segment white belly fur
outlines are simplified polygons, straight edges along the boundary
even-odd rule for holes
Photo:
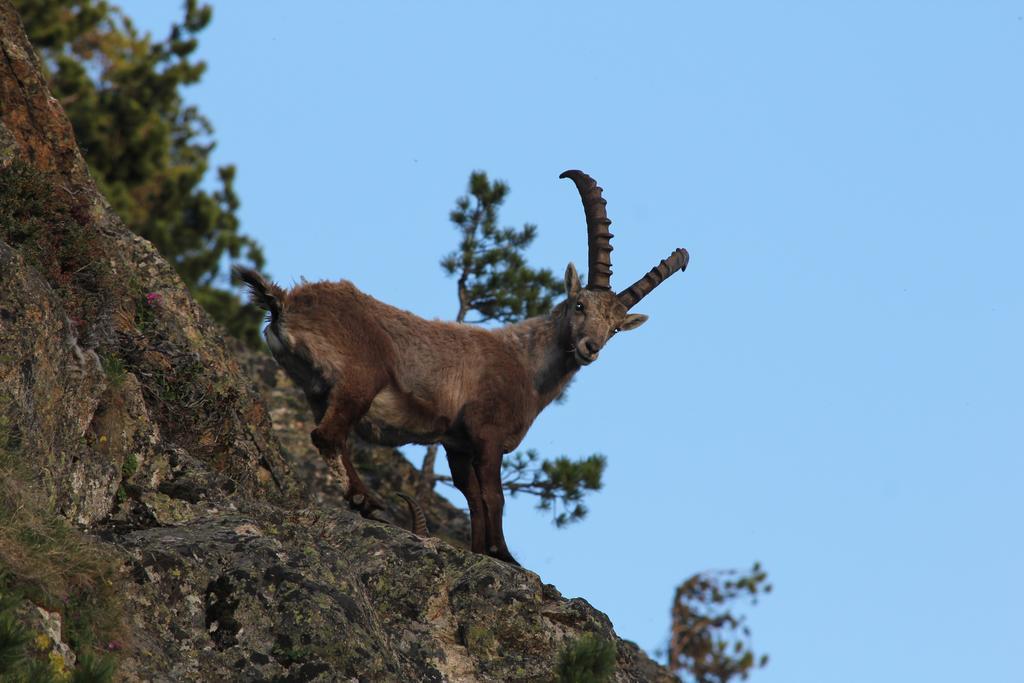
[[[385,387],[374,399],[365,418],[383,430],[392,430],[425,437],[433,436],[437,430],[437,418],[425,415],[404,396],[391,387]]]

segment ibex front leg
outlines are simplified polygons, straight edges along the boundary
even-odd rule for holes
[[[311,438],[333,475],[344,481],[344,496],[352,508],[367,516],[375,510],[383,509],[383,505],[377,501],[362,481],[351,460],[349,437],[353,428],[369,409],[373,393],[362,394],[352,382],[333,386],[328,398],[326,409],[316,429],[312,431]]]
[[[487,552],[485,509],[480,486],[473,464],[473,453],[466,451],[458,451],[446,446],[446,453],[452,475],[454,485],[466,498],[469,508],[471,528],[471,548],[473,552],[483,554]]]
[[[474,462],[474,468],[480,487],[485,510],[486,534],[486,552],[491,556],[517,566],[520,565],[509,552],[503,535],[502,520],[504,500],[501,476],[502,452],[494,446],[486,445],[481,450],[479,459]]]

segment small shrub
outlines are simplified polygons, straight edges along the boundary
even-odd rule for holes
[[[582,636],[566,648],[561,655],[557,671],[558,683],[603,683],[609,680],[615,671],[616,647],[612,641],[588,633]]]
[[[137,471],[139,464],[137,456],[132,453],[128,453],[125,458],[124,462],[122,465],[122,479],[128,479]]]

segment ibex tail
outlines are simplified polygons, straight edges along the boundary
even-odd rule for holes
[[[233,268],[235,273],[247,286],[250,292],[250,298],[253,303],[269,312],[271,316],[271,323],[275,322],[281,313],[283,300],[285,292],[275,284],[266,280],[262,275],[255,270],[239,266]]]

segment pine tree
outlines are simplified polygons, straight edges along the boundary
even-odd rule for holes
[[[460,322],[485,323],[491,322],[510,323],[550,312],[556,299],[564,294],[562,281],[547,269],[533,269],[527,265],[524,252],[536,238],[537,226],[527,223],[521,228],[499,227],[499,210],[509,191],[507,184],[499,180],[490,181],[484,171],[475,171],[470,174],[467,194],[458,198],[449,218],[460,234],[458,249],[442,258],[441,265],[446,274],[457,278],[458,309],[455,320]],[[554,524],[560,527],[583,518],[587,512],[582,500],[586,492],[599,490],[606,461],[603,455],[596,454],[577,460],[564,456],[539,462],[537,451],[511,453],[503,462],[503,485],[511,495],[523,494],[537,496],[539,509],[552,511]],[[432,444],[427,450],[421,470],[420,493],[433,487],[437,446]]]
[[[499,180],[490,182],[484,171],[473,171],[468,186],[469,194],[458,198],[449,218],[461,234],[459,248],[442,259],[441,266],[449,276],[457,276],[457,291],[459,303],[456,321],[463,323],[471,312],[479,317],[468,322],[481,323],[493,321],[509,323],[550,312],[556,297],[562,294],[562,282],[548,269],[532,269],[526,263],[523,253],[536,238],[537,225],[526,224],[520,229],[498,226],[498,211],[508,193],[508,185]]]
[[[183,20],[172,25],[166,38],[159,41],[138,32],[130,19],[104,0],[14,0],[27,32],[42,59],[52,93],[60,101],[72,123],[79,144],[99,188],[131,229],[152,242],[177,270],[198,301],[233,334],[252,346],[259,346],[259,314],[230,291],[225,261],[241,261],[258,269],[265,263],[259,245],[241,233],[237,213],[239,202],[234,190],[235,167],[228,165],[216,169],[220,188],[211,193],[199,187],[209,167],[213,128],[196,107],[185,104],[180,90],[202,78],[206,64],[194,59],[198,35],[211,21],[212,9],[193,0],[185,1]]]
[[[698,573],[690,577],[677,588],[671,611],[672,619],[668,651],[668,667],[680,674],[686,683],[726,683],[735,678],[746,679],[751,671],[766,666],[768,659],[767,655],[756,656],[751,648],[750,631],[745,622],[745,617],[734,613],[732,603],[746,596],[755,605],[759,596],[771,592],[772,587],[759,563],[755,563],[749,572],[742,574],[734,570]]]

